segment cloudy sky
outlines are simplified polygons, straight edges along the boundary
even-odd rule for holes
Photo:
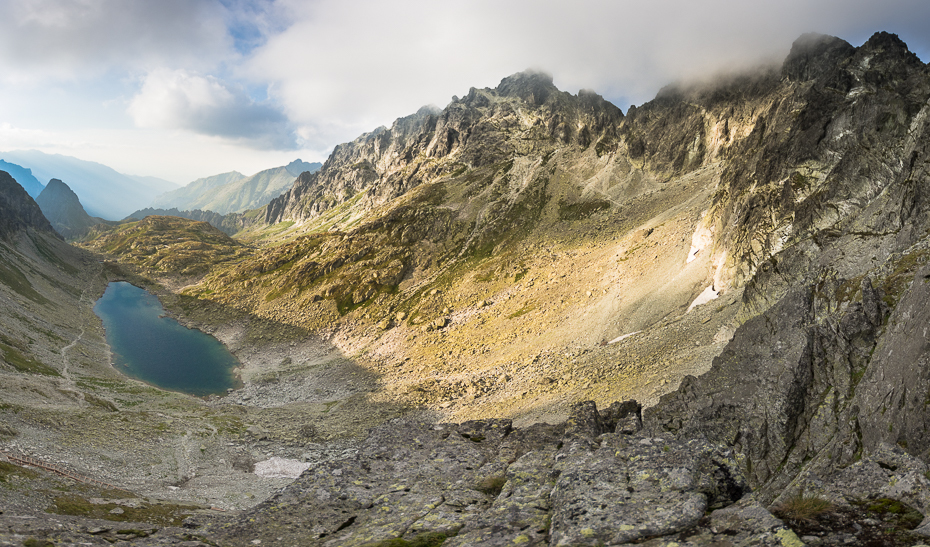
[[[471,87],[494,87],[505,76],[529,68],[547,71],[562,90],[593,89],[624,109],[651,99],[664,84],[783,58],[798,35],[812,31],[836,35],[858,46],[878,29],[897,33],[924,62],[930,61],[930,3],[925,0],[652,0],[578,0],[364,1],[342,0],[1,0],[0,5],[0,150],[35,149],[103,163],[127,174],[158,176],[181,184],[232,169],[248,174],[294,160],[323,161],[333,146],[431,103],[441,107]]]

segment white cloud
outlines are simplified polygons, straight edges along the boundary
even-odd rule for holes
[[[8,123],[2,123],[0,126],[0,150],[40,148],[62,144],[63,139],[61,135],[56,134],[41,130],[21,128]]]
[[[930,38],[924,24],[930,17],[930,3],[925,0],[726,0],[633,2],[629,0],[472,0],[468,2],[432,2],[421,0],[0,0],[0,125],[0,140],[7,147],[31,147],[74,154],[85,151],[100,161],[116,157],[126,171],[171,170],[174,180],[188,180],[211,173],[197,168],[198,157],[223,170],[223,153],[231,169],[247,156],[247,168],[266,161],[271,167],[292,154],[317,161],[325,150],[429,104],[446,105],[453,94],[464,95],[470,87],[492,87],[508,75],[531,67],[551,73],[558,88],[572,92],[591,88],[623,108],[649,100],[665,84],[785,57],[794,38],[811,31],[837,35],[858,46],[875,31],[897,32],[926,62],[930,53]],[[122,142],[146,143],[122,149]]]
[[[128,109],[137,126],[145,128],[174,129],[188,130],[199,134],[224,138],[252,147],[262,149],[297,149],[294,131],[284,114],[272,106],[254,102],[242,87],[224,82],[214,77],[197,74],[184,70],[155,70],[147,75],[140,91],[132,100]]]
[[[194,67],[209,66],[228,56],[232,45],[224,20],[226,12],[221,4],[212,0],[4,0],[0,5],[0,77],[13,81],[32,81],[45,78],[84,78],[114,70],[125,71],[142,70],[165,64]]]
[[[655,2],[530,0],[451,2],[412,0],[404,2],[321,0],[310,3],[293,0],[287,4],[296,19],[290,27],[271,37],[248,61],[244,69],[255,79],[274,82],[275,96],[306,135],[316,135],[315,144],[335,144],[434,102],[442,107],[453,94],[463,95],[470,87],[494,86],[504,77],[533,66],[551,73],[558,87],[574,92],[581,88],[593,89],[624,107],[651,99],[659,88],[673,81],[782,60],[794,39],[804,32],[815,31],[863,40],[876,30],[901,31],[903,39],[927,40],[918,21],[930,20],[930,4],[922,0],[892,0],[878,4],[870,0],[788,0],[756,2],[741,0],[664,0]]]

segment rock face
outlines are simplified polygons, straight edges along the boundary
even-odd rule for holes
[[[43,213],[57,231],[67,239],[78,239],[86,235],[92,226],[99,224],[104,221],[89,216],[82,206],[77,195],[63,182],[57,179],[52,179],[37,197],[36,201]]]
[[[54,229],[42,212],[40,208],[17,181],[5,171],[0,171],[0,238],[9,241],[18,233],[28,229],[33,229],[51,233],[55,233]],[[56,237],[62,237],[56,233]]]
[[[748,138],[735,151],[711,212],[718,247],[724,248],[734,284],[747,281],[748,301],[759,311],[775,301],[809,271],[831,266],[846,278],[872,267],[873,257],[883,261],[893,252],[902,252],[923,237],[915,227],[926,225],[926,200],[917,188],[927,176],[927,139],[930,85],[926,68],[894,34],[878,33],[858,49],[831,37],[806,36],[796,42],[783,67],[776,100],[756,128],[755,143]],[[780,253],[778,264],[765,265],[769,258]],[[862,239],[871,240],[868,251],[860,244]]]
[[[928,358],[928,340],[923,326],[930,309],[925,278],[930,273],[924,248],[893,264],[910,285],[891,312],[887,292],[873,288],[870,276],[861,277],[858,286],[824,276],[818,283],[793,289],[772,308],[742,325],[708,374],[684,381],[680,389],[647,412],[647,422],[654,431],[670,431],[686,438],[699,435],[740,451],[746,458],[746,471],[752,485],[774,500],[805,468],[818,469],[847,466],[894,446],[922,459],[928,455],[926,395],[930,391],[925,364]],[[918,259],[923,264],[905,264]]]
[[[595,94],[583,91],[576,97],[560,91],[553,85],[551,77],[537,73],[522,73],[504,79],[496,89],[471,89],[466,97],[454,101],[443,111],[427,107],[410,116],[396,120],[390,129],[382,127],[351,142],[337,146],[318,173],[304,173],[295,183],[294,187],[267,206],[265,220],[269,223],[291,220],[300,222],[315,218],[327,210],[367,190],[371,190],[363,199],[369,208],[386,202],[427,181],[470,168],[478,168],[511,160],[514,156],[541,155],[560,144],[578,144],[583,147],[599,142],[605,147],[616,141],[616,128],[623,115],[619,109]]]
[[[733,230],[721,242],[739,250],[732,257],[744,265],[736,270],[749,274],[744,299],[748,318],[707,375],[689,379],[650,412],[647,420],[656,431],[675,431],[683,435],[704,434],[745,454],[750,482],[772,500],[804,469],[849,465],[892,445],[925,459],[928,455],[926,397],[928,382],[923,365],[927,358],[927,339],[922,324],[929,311],[923,277],[927,274],[930,201],[920,189],[929,179],[930,143],[927,139],[930,87],[926,69],[894,35],[878,33],[859,49],[827,37],[806,36],[797,42],[782,71],[788,86],[797,86],[805,102],[790,110],[796,122],[782,130],[788,138],[763,141],[765,152],[735,164],[724,192],[741,198],[718,201],[718,233],[746,218],[756,226],[768,225],[765,241],[747,231]],[[770,173],[767,178],[787,177],[765,197],[748,186],[754,177],[738,175],[741,169]]]
[[[407,230],[390,236],[410,242],[425,240],[463,255],[475,250],[488,254],[503,241],[515,239],[536,228],[557,201],[559,219],[567,220],[616,206],[627,208],[630,198],[662,190],[667,181],[693,177],[716,190],[695,230],[692,255],[710,258],[716,292],[746,288],[747,317],[763,312],[808,272],[831,266],[846,278],[871,267],[873,255],[883,260],[922,239],[926,210],[920,185],[926,174],[929,80],[926,66],[894,35],[879,32],[858,49],[835,37],[805,35],[796,42],[783,65],[703,85],[667,86],[654,100],[624,114],[592,92],[575,96],[556,90],[548,76],[528,72],[504,79],[496,89],[473,90],[441,111],[429,108],[337,147],[319,172],[300,176],[291,189],[266,206],[266,223],[312,223],[338,206],[347,219],[319,225],[329,231],[353,225],[352,234],[369,239],[388,225],[402,224]],[[358,220],[402,195],[418,210],[381,210],[378,221],[357,226]],[[416,256],[400,259],[409,274],[411,262],[445,258]],[[348,268],[355,260],[339,258]]]
[[[338,546],[377,545],[395,538],[420,541],[445,539],[443,546],[496,545],[613,545],[638,543],[653,537],[674,536],[681,542],[752,541],[754,545],[780,545],[783,538],[794,537],[784,524],[748,498],[735,505],[748,490],[735,453],[700,442],[683,442],[667,434],[657,437],[626,429],[630,420],[639,420],[639,405],[632,402],[614,405],[600,413],[591,402],[576,405],[569,421],[557,426],[542,424],[516,430],[507,420],[486,420],[455,424],[434,424],[397,420],[374,429],[354,455],[311,468],[279,494],[216,530],[217,538],[225,546],[273,543]]]

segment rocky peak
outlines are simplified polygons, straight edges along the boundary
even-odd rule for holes
[[[305,162],[298,158],[290,163],[285,167],[288,173],[289,173],[296,177],[300,175],[305,171],[314,172],[318,170],[322,167],[322,164],[318,162]]]
[[[59,179],[51,179],[43,191],[43,194],[51,198],[75,201],[79,202],[79,199],[77,195],[69,186]]]
[[[61,238],[55,231],[35,201],[31,198],[23,187],[8,173],[0,170],[0,238],[9,241],[19,232],[30,229],[53,233],[56,237]]]
[[[919,59],[896,34],[881,31],[874,34],[863,45],[860,49],[870,54],[881,53],[888,55],[904,58],[911,62],[920,63]]]
[[[74,239],[82,237],[87,234],[91,226],[98,224],[102,221],[90,216],[83,207],[76,193],[66,184],[58,179],[51,179],[36,199],[37,203],[45,216],[59,233],[67,239]]]
[[[794,42],[790,52],[783,65],[782,74],[792,81],[804,81],[816,79],[834,69],[843,60],[849,57],[855,52],[855,48],[845,41],[837,37],[813,33],[803,35]]]
[[[545,103],[551,94],[560,92],[554,85],[552,76],[543,72],[528,70],[502,79],[495,91],[501,96],[519,98],[525,101],[539,106]]]
[[[593,92],[582,92],[576,97],[560,91],[553,85],[551,76],[537,72],[523,72],[504,78],[496,89],[471,89],[463,99],[456,98],[444,109],[428,106],[409,116],[397,119],[390,128],[381,127],[350,142],[338,145],[317,174],[302,174],[291,190],[270,203],[266,211],[266,222],[273,223],[288,219],[298,221],[312,220],[330,208],[371,189],[362,204],[368,208],[382,204],[425,182],[468,168],[476,168],[511,160],[519,153],[542,156],[561,145],[578,145],[582,150],[604,138],[615,142],[614,134],[623,115],[619,109]],[[524,150],[530,142],[533,150]]]
[[[857,76],[860,83],[874,87],[891,87],[896,86],[922,72],[923,64],[920,60],[897,35],[884,32],[874,34],[869,40],[858,49],[849,71]]]

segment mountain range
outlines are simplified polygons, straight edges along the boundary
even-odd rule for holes
[[[32,173],[30,169],[24,168],[15,164],[0,160],[0,170],[4,171],[11,175],[27,192],[33,198],[37,197],[44,187]]]
[[[220,214],[237,213],[263,206],[289,188],[303,171],[314,172],[322,166],[318,163],[306,163],[298,159],[285,166],[265,170],[248,177],[235,171],[196,180],[181,188],[158,196],[151,202],[151,207],[158,209],[166,209],[175,208],[183,211],[206,210]]]
[[[15,439],[17,449],[143,494],[118,498],[93,481],[70,491],[53,477],[0,466],[18,488],[0,488],[0,501],[33,519],[6,518],[0,540],[36,537],[92,542],[327,545],[918,545],[930,534],[930,334],[930,193],[930,69],[895,35],[879,32],[858,48],[834,36],[800,36],[782,63],[706,81],[668,85],[650,102],[623,112],[594,92],[565,93],[546,74],[532,71],[507,76],[495,88],[472,89],[443,109],[427,108],[338,146],[317,172],[302,172],[283,194],[238,216],[234,240],[203,221],[161,215],[99,228],[78,248],[63,244],[19,185],[0,186],[3,330],[0,439]],[[242,387],[206,402],[131,382],[112,370],[102,327],[89,310],[109,281],[128,280],[157,294],[172,317],[217,336],[240,359]],[[121,520],[129,517],[152,525],[139,534],[86,517]],[[300,468],[287,479],[262,474],[271,466]],[[229,509],[205,514],[183,502]]]
[[[44,181],[55,179],[63,181],[80,197],[85,208],[90,215],[111,220],[118,220],[143,207],[148,206],[154,197],[176,187],[174,183],[153,177],[125,175],[101,164],[58,154],[48,154],[34,150],[17,150],[0,153],[0,157],[7,161],[28,168],[37,180]],[[38,196],[38,192],[30,193],[34,197]]]

